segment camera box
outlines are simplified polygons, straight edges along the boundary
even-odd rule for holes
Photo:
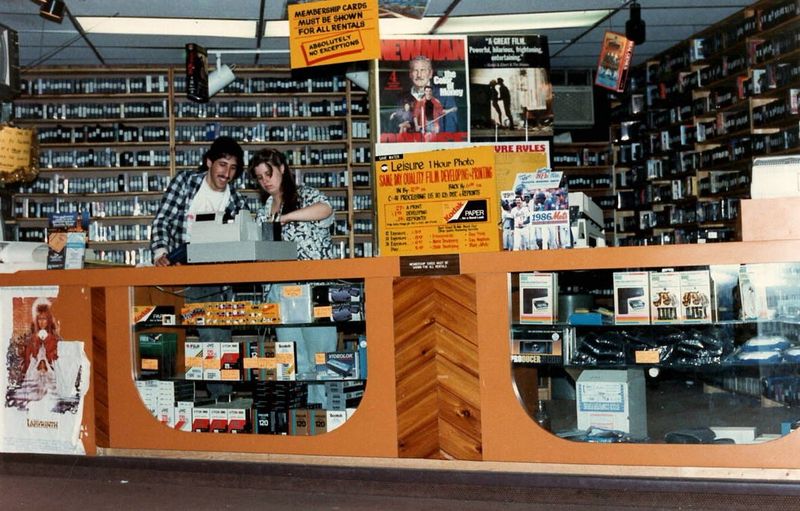
[[[540,273],[520,273],[519,278],[519,296],[520,302],[519,306],[520,322],[525,323],[536,323],[553,324],[558,315],[557,307],[558,303],[557,296],[558,292],[557,273]]]
[[[562,363],[565,335],[562,329],[554,327],[548,328],[544,327],[535,329],[528,327],[523,330],[517,331],[516,329],[512,332],[511,355],[512,362],[523,363]]]
[[[697,270],[693,271],[685,271],[679,272],[681,280],[681,297],[680,318],[683,323],[710,323],[713,321],[716,309],[712,283],[709,270]]]
[[[680,303],[679,299],[681,295],[681,280],[679,272],[650,272],[650,297],[651,319],[651,324],[674,324],[680,322]]]
[[[644,373],[642,369],[629,369],[625,370],[584,370],[577,381],[576,395],[577,417],[577,427],[581,430],[587,430],[593,427],[626,432],[635,438],[645,438],[647,434],[647,423]]]
[[[613,277],[615,324],[650,324],[650,308],[648,303],[649,295],[649,272],[614,272]]]

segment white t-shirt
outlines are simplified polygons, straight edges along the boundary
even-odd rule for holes
[[[187,239],[191,240],[192,227],[197,214],[223,212],[230,200],[230,189],[226,186],[224,191],[214,191],[208,184],[207,180],[204,178],[200,188],[193,198],[187,214]]]

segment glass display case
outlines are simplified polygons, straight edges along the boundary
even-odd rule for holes
[[[144,405],[158,421],[181,431],[242,434],[319,435],[333,430],[345,423],[358,406],[366,388],[367,361],[363,279],[328,280],[284,283],[244,283],[191,286],[141,286],[134,288],[133,325],[133,364],[136,387]]]
[[[800,413],[795,409],[800,400],[800,263],[730,264],[640,270],[635,268],[510,273],[509,309],[511,313],[510,338],[511,365],[516,393],[531,418],[560,438],[581,442],[604,442],[691,444],[743,444],[764,442],[784,436],[800,424]]]

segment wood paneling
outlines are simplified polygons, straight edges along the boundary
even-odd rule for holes
[[[105,288],[91,288],[92,316],[92,346],[93,352],[92,363],[93,367],[91,384],[94,389],[95,423],[95,432],[97,445],[101,447],[109,447],[108,383],[107,342]]]
[[[480,415],[480,391],[478,375],[478,359],[475,280],[468,275],[459,276],[406,278],[394,279],[394,314],[395,360],[397,383],[398,448],[400,457],[418,458],[482,460],[482,449]]]

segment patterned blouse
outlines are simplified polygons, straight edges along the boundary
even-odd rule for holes
[[[282,226],[282,239],[297,243],[298,260],[321,259],[329,259],[333,258],[331,235],[330,228],[334,220],[334,215],[332,214],[326,219],[315,221],[288,222]],[[297,190],[299,199],[298,209],[306,207],[316,203],[330,204],[326,196],[317,189],[300,185]],[[268,221],[273,199],[270,195],[262,207],[258,209],[256,217],[257,222],[262,223]]]

